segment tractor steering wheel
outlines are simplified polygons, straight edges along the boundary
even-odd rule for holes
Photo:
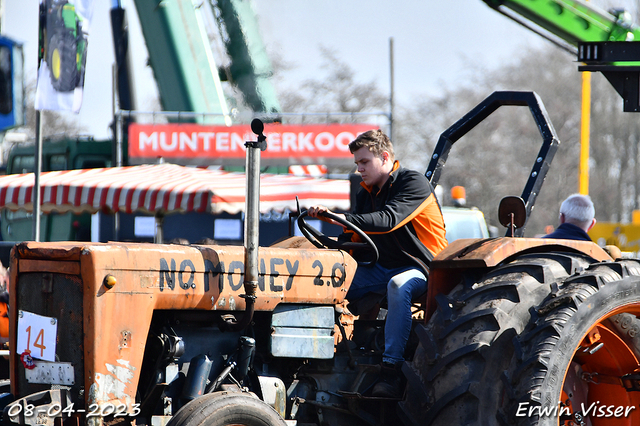
[[[353,224],[332,213],[326,212],[319,214],[333,220],[343,226],[347,229],[352,231],[360,237],[363,242],[338,241],[328,237],[307,223],[304,218],[308,216],[307,210],[299,215],[297,220],[298,226],[303,235],[315,246],[319,248],[339,249],[347,251],[352,250],[358,251],[365,250],[371,253],[372,259],[358,263],[361,265],[366,266],[376,263],[379,258],[378,250],[375,244],[366,233]]]

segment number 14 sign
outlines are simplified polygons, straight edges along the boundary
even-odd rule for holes
[[[17,332],[17,346],[16,351],[19,355],[29,350],[32,358],[41,359],[47,361],[55,361],[57,329],[57,319],[43,316],[20,310],[19,314]]]

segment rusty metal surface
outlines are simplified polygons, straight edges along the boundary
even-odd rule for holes
[[[40,259],[22,259],[19,264],[19,273],[34,272],[45,272],[78,275],[80,274],[80,266],[79,262],[75,261],[40,260]]]
[[[597,261],[612,260],[606,252],[595,243],[586,241],[531,238],[506,238],[482,239],[464,239],[454,241],[435,258],[432,263],[432,268],[487,267],[495,266],[509,257],[524,252],[570,251],[583,253]]]
[[[23,242],[16,245],[13,250],[15,251],[17,257],[24,258],[51,260],[63,260],[78,261],[83,247],[82,243],[74,242],[57,242],[53,243],[47,242]]]
[[[314,249],[313,245],[306,237],[300,236],[295,237],[286,237],[282,239],[277,241],[270,246],[272,248],[297,248]]]
[[[55,262],[82,258],[83,272],[86,261],[91,268],[94,281],[100,283],[107,273],[114,275],[119,282],[113,289],[99,288],[95,289],[97,295],[123,293],[128,295],[142,293],[153,296],[156,309],[183,309],[244,310],[244,300],[239,297],[243,292],[244,248],[240,246],[188,246],[116,243],[107,244],[93,243],[41,243],[30,242],[20,244],[18,250],[19,270],[47,272],[74,272],[78,270],[71,263]],[[303,248],[293,249],[285,241],[282,247],[260,248],[258,296],[255,310],[271,310],[278,302],[332,304],[342,302],[356,269],[356,262],[342,251]],[[292,246],[302,246],[294,237]]]
[[[154,310],[242,311],[245,306],[243,295],[244,248],[240,246],[190,246],[124,243],[41,243],[29,242],[18,245],[12,267],[12,289],[20,295],[16,301],[12,290],[13,304],[42,315],[68,317],[63,328],[83,333],[83,340],[63,336],[67,350],[60,359],[84,367],[84,371],[76,373],[77,383],[84,381],[86,404],[122,403],[133,410],[146,341]],[[347,254],[337,250],[305,249],[299,240],[281,242],[281,247],[259,248],[259,280],[255,310],[271,312],[279,303],[300,303],[330,305],[342,303],[356,270],[356,262]],[[81,302],[79,307],[70,309],[61,302],[52,303],[60,279],[75,283],[81,293],[67,296]],[[45,275],[53,275],[53,293],[27,301],[26,294],[40,294],[47,286],[42,284]],[[79,261],[80,277],[53,273],[69,269],[65,265],[72,260]],[[114,276],[117,282],[111,289],[102,284],[107,274]],[[13,371],[20,378],[23,367],[14,358]],[[17,393],[24,395],[25,384],[22,380]],[[21,273],[23,263],[30,273]],[[13,314],[12,325],[17,322]],[[15,329],[11,337],[15,341]]]

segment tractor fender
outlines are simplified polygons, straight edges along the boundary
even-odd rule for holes
[[[471,269],[480,270],[492,268],[523,254],[555,251],[584,254],[592,258],[594,262],[607,261],[613,260],[603,249],[593,242],[587,241],[536,238],[524,238],[502,237],[503,238],[479,239],[462,239],[454,241],[437,255],[431,263],[425,320],[429,319],[436,307],[435,298],[438,294],[448,294],[458,283],[463,274]]]

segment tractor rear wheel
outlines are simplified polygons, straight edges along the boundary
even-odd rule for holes
[[[184,406],[178,412],[169,422],[167,426],[229,426],[233,425],[252,426],[286,426],[286,422],[282,418],[272,407],[256,397],[240,392],[216,392],[195,399]]]
[[[505,397],[501,374],[510,367],[512,358],[517,353],[512,341],[537,317],[534,309],[556,289],[555,283],[587,267],[593,260],[580,254],[552,253],[523,255],[510,262],[500,265],[482,276],[466,273],[459,285],[447,295],[436,296],[437,311],[426,325],[415,327],[420,342],[411,363],[405,363],[403,371],[407,379],[407,390],[399,408],[406,424],[422,425],[483,424],[498,424],[496,415]]]
[[[502,423],[512,425],[634,425],[640,424],[640,375],[634,374],[640,366],[640,280],[640,264],[636,261],[626,261],[613,264],[595,264],[586,271],[563,282],[555,293],[537,309],[538,317],[514,342],[518,349],[501,381],[506,385],[506,398],[500,413]]]

